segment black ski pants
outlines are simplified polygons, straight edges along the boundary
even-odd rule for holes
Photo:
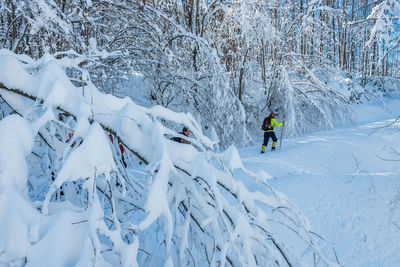
[[[264,140],[263,145],[266,146],[267,146],[269,138],[270,138],[274,141],[272,142],[277,142],[278,139],[277,138],[274,131],[270,131],[268,132],[264,132]]]

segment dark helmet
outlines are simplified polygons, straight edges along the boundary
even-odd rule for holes
[[[279,116],[279,111],[277,109],[273,111],[272,110],[271,114],[273,117],[278,116]]]
[[[186,136],[189,136],[190,134],[190,132],[188,128],[187,127],[183,127],[182,132],[180,132]]]

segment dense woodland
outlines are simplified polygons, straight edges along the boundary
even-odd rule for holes
[[[233,1],[117,1],[73,0],[47,1],[1,0],[0,21],[0,45],[17,53],[25,53],[37,59],[48,53],[61,57],[83,55],[87,57],[80,66],[88,71],[90,77],[74,77],[84,83],[88,78],[104,91],[120,96],[134,95],[123,86],[130,74],[141,74],[151,84],[151,90],[147,94],[152,105],[157,104],[179,111],[188,111],[195,115],[205,128],[215,132],[223,146],[234,143],[242,144],[248,140],[247,128],[253,124],[257,125],[268,110],[279,110],[289,124],[287,134],[293,135],[311,130],[304,126],[309,119],[315,129],[326,128],[351,118],[345,99],[325,85],[328,77],[322,78],[320,74],[332,69],[344,71],[348,77],[360,77],[360,84],[365,85],[371,77],[382,76],[399,77],[399,2],[395,0],[314,0],[261,1],[257,0]],[[134,92],[144,88],[129,88]]]
[[[397,0],[297,0],[189,1],[69,0],[0,0],[0,264],[16,266],[201,266],[340,266],[335,249],[317,233],[313,232],[307,219],[287,197],[271,188],[267,181],[270,177],[262,171],[254,173],[245,168],[235,147],[251,140],[250,129],[260,130],[261,119],[269,111],[280,111],[279,120],[285,120],[285,135],[295,135],[314,130],[326,129],[352,120],[351,102],[362,101],[362,95],[345,96],[330,86],[330,80],[337,76],[351,81],[362,89],[371,82],[399,79],[400,26],[399,22],[400,4]],[[189,145],[170,141],[183,126],[190,129]],[[138,77],[148,86],[131,87],[130,82]],[[381,95],[389,90],[381,86]]]

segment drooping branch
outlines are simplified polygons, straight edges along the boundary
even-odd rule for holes
[[[238,201],[239,201],[250,218],[254,221],[254,216],[251,211],[243,201],[240,201],[239,196],[220,180],[218,180],[217,183],[222,188]],[[3,84],[0,84],[0,88],[3,90],[14,93],[40,103],[44,103],[44,100],[18,89],[11,89],[7,87]],[[191,173],[183,167],[179,166],[175,164],[174,167],[184,173],[194,181],[205,181],[207,180],[199,176],[192,177]],[[283,250],[279,247],[274,239],[271,234],[268,234],[268,237],[285,260],[290,267],[291,264],[287,256]],[[148,165],[149,161],[143,156],[127,144],[123,143],[124,146],[136,156],[145,164]],[[199,219],[190,211],[190,218],[199,228],[201,232],[205,233],[206,230],[202,227]],[[230,213],[224,208],[222,208],[220,216],[225,216],[231,224],[234,229],[235,225],[233,218],[231,218]],[[120,136],[116,131],[104,125],[100,122],[97,122],[102,126],[105,131],[118,137]],[[60,111],[69,116],[76,118],[78,116],[60,106],[55,109]],[[111,202],[113,197],[104,190],[97,186],[97,189]],[[184,201],[181,201],[182,206],[184,207],[185,211],[189,211],[189,209],[186,205]],[[233,262],[227,254],[226,259],[233,267]],[[204,191],[212,197],[211,192],[208,192],[207,187],[203,187]],[[260,225],[258,225],[255,220],[254,223],[264,231],[267,231]],[[219,244],[215,247],[220,251],[221,251]]]

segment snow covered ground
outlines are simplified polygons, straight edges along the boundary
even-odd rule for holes
[[[388,128],[384,128],[400,115],[400,101],[393,101],[381,106],[361,106],[355,107],[358,118],[357,126],[312,134],[292,139],[284,139],[281,150],[270,153],[271,139],[266,154],[260,154],[261,140],[261,131],[259,145],[241,149],[240,153],[245,167],[255,172],[263,170],[274,177],[268,181],[273,188],[286,194],[289,199],[299,207],[309,220],[313,231],[321,237],[321,247],[329,258],[335,260],[344,266],[400,266],[400,153],[400,121]],[[306,250],[298,253],[308,254]]]

